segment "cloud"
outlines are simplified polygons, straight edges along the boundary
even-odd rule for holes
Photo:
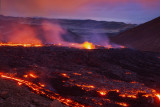
[[[41,12],[56,11],[65,13],[66,12],[73,12],[78,10],[84,7],[85,6],[95,4],[101,4],[108,5],[106,4],[113,5],[117,5],[123,3],[137,3],[144,6],[151,6],[155,5],[160,1],[158,0],[11,0],[2,0],[2,9],[6,10],[5,11],[9,10],[7,11],[15,10],[17,12],[26,12],[26,14],[31,13],[36,13],[36,14]]]
[[[130,7],[141,8],[144,10],[153,10],[148,12],[151,13],[153,13],[153,11],[158,11],[158,9],[160,6],[160,0],[1,0],[1,13],[5,15],[20,16],[27,16],[31,17],[38,16],[42,17],[69,18],[83,18],[100,17],[104,17],[104,14],[109,13],[114,14],[110,12],[118,7],[125,8],[122,10],[118,10],[120,14],[122,12],[128,14],[128,11],[129,10],[123,10],[127,8],[124,7]],[[112,20],[115,17],[111,17]],[[96,11],[99,11],[97,14]],[[138,13],[139,13],[139,11],[135,12]],[[132,12],[130,9],[129,11]],[[104,13],[101,12],[103,11]]]

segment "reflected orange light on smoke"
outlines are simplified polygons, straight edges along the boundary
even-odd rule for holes
[[[82,44],[85,49],[95,49],[95,45],[92,43],[85,41],[87,42],[85,42]]]
[[[113,48],[112,45],[108,45],[105,47],[109,49]]]
[[[127,48],[124,46],[120,46],[120,48]]]
[[[132,2],[130,3],[135,3],[141,6],[144,6],[148,8],[148,7],[152,7],[159,3],[159,0],[67,0],[69,1],[64,3],[64,0],[23,0],[23,3],[22,0],[15,0],[20,2],[16,2],[10,3],[10,0],[2,0],[3,4],[3,8],[4,6],[7,11],[2,11],[4,12],[3,13],[8,15],[10,13],[14,13],[16,9],[17,14],[18,13],[22,13],[22,11],[24,15],[35,16],[35,14],[39,15],[41,17],[46,17],[46,14],[48,17],[48,14],[47,13],[51,11],[57,13],[62,13],[62,15],[67,13],[67,14],[71,15],[78,12],[84,8],[85,6],[87,9],[96,5],[93,4],[98,4],[103,6],[103,5],[107,6],[109,5],[115,7],[113,6],[117,5],[121,6],[121,4],[126,4]],[[29,6],[29,10],[28,8],[27,6]],[[26,14],[24,13],[25,11],[26,13]],[[12,8],[16,8],[14,9]]]

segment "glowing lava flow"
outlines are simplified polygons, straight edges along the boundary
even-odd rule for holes
[[[125,107],[130,106],[126,103],[121,102],[123,103],[121,103],[117,102],[116,104],[120,105],[121,106]]]
[[[100,95],[105,96],[107,93],[104,91],[99,91]]]
[[[104,46],[98,45],[96,45],[90,42],[87,41],[81,44],[77,43],[69,43],[69,42],[54,44],[34,44],[20,43],[15,44],[17,43],[0,43],[0,46],[8,46],[15,47],[19,46],[26,47],[37,47],[48,46],[52,46],[67,47],[71,48],[86,49],[97,49],[99,47],[107,49],[116,48],[126,48],[123,46],[119,46],[117,45],[116,47],[111,45]]]
[[[160,94],[156,94],[156,98],[157,96],[160,101]]]
[[[55,46],[64,46],[65,48],[65,46],[77,48],[83,49],[81,48],[88,49],[95,49],[95,45],[91,43],[87,42],[82,43],[84,44],[71,43],[70,45],[70,43],[66,45],[60,44],[62,43],[56,44],[51,44],[52,47],[52,45]],[[46,45],[38,44],[24,44],[26,43],[22,44],[8,43],[0,43],[0,46],[10,46],[14,47],[18,46],[27,47],[39,47],[44,46]]]
[[[43,45],[39,44],[24,44],[26,43],[22,44],[18,44],[6,43],[0,43],[0,46],[17,46],[30,47],[41,47]]]
[[[33,78],[37,78],[37,76],[35,74],[31,73],[28,75]]]
[[[85,49],[95,49],[95,45],[91,43],[87,42],[85,42],[82,44]]]
[[[44,84],[42,87],[41,85],[39,86],[31,82],[21,79],[14,77],[8,76],[2,73],[0,73],[1,78],[3,78],[13,80],[18,82],[18,85],[22,85],[23,84],[27,86],[32,89],[35,93],[43,95],[48,97],[49,98],[54,100],[55,99],[59,100],[59,101],[68,106],[77,107],[85,107],[85,105],[79,104],[79,103],[74,101],[70,99],[67,99],[62,97],[58,94],[50,91],[51,90],[44,89]]]

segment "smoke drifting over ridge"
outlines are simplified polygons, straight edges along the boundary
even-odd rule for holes
[[[41,40],[37,39],[37,36],[34,30],[35,29],[33,29],[28,25],[14,25],[16,26],[12,28],[13,33],[12,31],[11,33],[7,38],[7,42],[11,43],[20,44],[25,44],[23,43],[28,44],[41,44]]]
[[[36,26],[28,24],[21,24],[17,23],[11,24],[9,29],[7,33],[8,34],[1,32],[0,38],[0,42],[2,43],[6,43],[21,44],[55,44],[62,43],[63,39],[62,41],[61,35],[66,33],[65,30],[66,29],[61,28],[60,25],[52,23],[52,24],[48,22],[44,22],[40,25]],[[38,32],[42,33],[42,36],[41,34],[40,36]],[[43,32],[40,32],[41,31]]]
[[[44,20],[40,22],[36,23],[34,23],[33,19],[28,21],[25,19],[26,20],[22,20],[19,22],[12,22],[12,21],[7,24],[0,29],[0,45],[5,46],[9,46],[13,44],[13,46],[17,46],[19,44],[23,46],[35,46],[52,45],[56,45],[61,46],[78,48],[83,49],[94,49],[96,48],[95,45],[98,46],[108,48],[117,48],[121,47],[119,45],[111,44],[109,41],[109,40],[106,35],[93,33],[86,35],[87,36],[78,35],[64,28],[56,21],[55,22],[45,21]],[[7,21],[8,23],[9,19],[5,20],[4,18],[3,22]],[[97,28],[93,29],[94,30]]]
[[[63,42],[63,38],[62,40],[61,35],[66,33],[66,31],[59,26],[61,25],[56,24],[52,24],[48,22],[43,22],[42,25],[43,30],[45,33],[44,32],[45,39],[47,42],[47,43],[51,44],[55,43],[53,44],[58,44]]]

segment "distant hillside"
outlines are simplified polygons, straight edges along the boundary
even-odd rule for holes
[[[120,35],[111,38],[111,41],[119,44],[124,45],[129,47],[138,49],[143,51],[147,51],[160,52],[160,17],[159,17],[155,19],[146,23],[140,25],[132,29],[131,29],[119,34]]]
[[[123,22],[115,22],[103,21],[87,20],[78,20],[60,19],[58,20],[61,25],[66,28],[69,29],[74,32],[78,34],[78,35],[85,36],[91,35],[95,34],[100,36],[105,35],[109,36],[113,36],[123,31],[127,31],[125,30],[130,29],[136,26],[135,24],[127,24]]]
[[[95,36],[103,37],[113,36],[121,32],[134,27],[137,25],[133,24],[128,24],[121,22],[110,22],[104,21],[86,20],[82,20],[64,19],[53,19],[34,17],[35,18],[25,17],[16,17],[6,16],[0,15],[0,29],[1,35],[3,35],[7,36],[7,34],[11,33],[11,25],[12,27],[15,26],[16,28],[15,24],[26,25],[28,25],[34,28],[39,33],[37,34],[41,36],[43,35],[43,31],[41,30],[41,26],[44,21],[46,21],[50,23],[57,23],[61,25],[61,27],[62,27],[67,30],[67,34],[63,36],[66,41],[78,42],[80,43],[85,41],[88,40],[88,41],[93,40]]]

